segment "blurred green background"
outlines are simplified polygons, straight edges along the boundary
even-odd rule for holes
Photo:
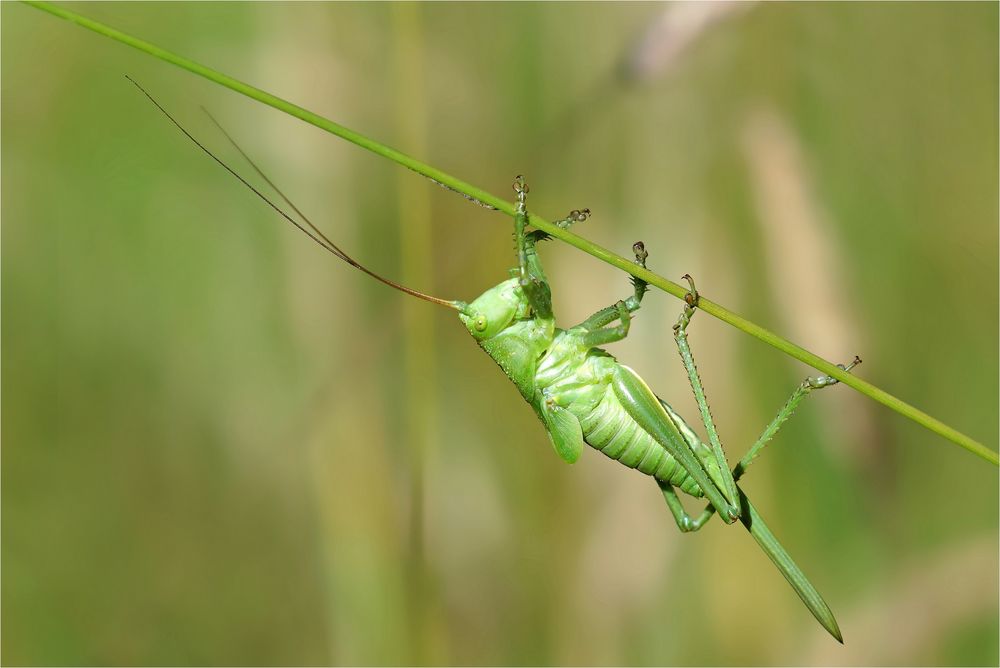
[[[558,461],[533,413],[450,313],[386,289],[320,251],[187,142],[122,76],[130,73],[233,166],[249,172],[197,108],[208,106],[331,236],[376,270],[445,298],[468,300],[503,278],[512,262],[511,223],[385,160],[161,62],[21,4],[2,3],[2,661],[7,664],[993,664],[998,658],[998,476],[995,468],[843,386],[810,398],[745,481],[745,489],[838,615],[847,646],[828,638],[745,532],[714,522],[699,534],[680,536],[654,484],[590,451],[572,468]],[[653,270],[672,278],[691,272],[705,295],[837,362],[861,355],[860,375],[996,449],[998,438],[998,5],[976,4],[250,4],[73,4],[74,10],[239,77],[506,197],[513,174],[528,175],[532,209],[550,219],[585,205],[595,214],[578,232],[626,256],[635,239],[645,240]],[[736,459],[809,369],[704,314],[691,327],[692,342],[723,440]],[[654,291],[615,354],[693,421],[698,416],[669,332],[681,302]],[[555,241],[543,247],[560,320],[568,326],[629,292],[625,275]]]

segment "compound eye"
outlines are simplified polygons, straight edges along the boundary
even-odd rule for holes
[[[486,330],[487,326],[487,318],[483,315],[480,314],[475,317],[473,324],[475,329],[481,332]]]

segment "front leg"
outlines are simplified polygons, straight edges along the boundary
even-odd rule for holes
[[[535,247],[535,238],[526,234],[525,229],[528,224],[528,214],[526,208],[526,196],[529,190],[523,176],[517,175],[512,187],[517,195],[517,205],[515,213],[515,241],[518,259],[518,274],[519,284],[536,316],[547,319],[552,318],[551,292],[541,268]]]
[[[567,230],[576,223],[585,221],[590,217],[591,213],[589,208],[571,210],[565,218],[551,222],[553,225],[561,229]],[[550,239],[551,235],[541,230],[534,230],[526,235],[526,239],[530,247],[539,242]]]

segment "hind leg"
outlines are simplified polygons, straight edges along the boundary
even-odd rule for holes
[[[795,411],[803,399],[813,391],[837,384],[837,380],[826,375],[816,377],[808,377],[799,385],[779,411],[775,418],[767,425],[756,441],[733,469],[732,473],[734,480],[739,481],[764,447],[770,442],[781,427]],[[697,518],[691,521],[700,528],[711,516],[715,510],[710,503]],[[838,365],[842,369],[849,371],[862,362],[857,355],[851,363]]]
[[[762,433],[733,470],[734,479],[738,480],[754,460],[775,435],[781,427],[795,411],[802,400],[814,390],[821,389],[839,383],[836,379],[826,375],[815,377],[808,377],[800,384],[781,408],[776,416],[767,426]],[[862,362],[857,355],[851,363],[838,365],[842,369],[849,371]]]
[[[674,328],[674,338],[696,400],[714,457],[718,466],[720,476],[719,485],[734,508],[738,508],[738,498],[735,482],[729,467],[705,394],[688,341],[686,330],[695,312],[698,302],[698,294],[693,279],[688,275],[683,276],[690,283],[690,290],[685,297],[685,306]],[[739,517],[739,511],[730,516],[729,522]]]
[[[685,533],[699,530],[711,517],[714,513],[714,506],[708,506],[713,509],[713,512],[702,512],[698,518],[693,518],[688,514],[679,498],[675,488],[668,483],[657,481],[659,487],[680,531]]]

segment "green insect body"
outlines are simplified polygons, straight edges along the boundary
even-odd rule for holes
[[[633,313],[639,309],[648,285],[633,277],[633,294],[569,329],[556,328],[550,290],[537,253],[537,243],[549,237],[543,231],[526,231],[529,219],[526,206],[527,186],[519,176],[514,185],[518,200],[514,225],[518,261],[511,278],[487,290],[471,303],[447,300],[421,293],[379,275],[357,262],[319,230],[280,190],[220,126],[224,134],[256,172],[303,221],[296,220],[216,156],[182,127],[164,108],[133,80],[135,84],[181,132],[294,226],[332,254],[375,279],[415,297],[454,309],[475,340],[510,378],[542,422],[556,452],[567,462],[577,462],[585,443],[610,458],[655,480],[681,532],[698,531],[716,512],[727,524],[740,520],[815,617],[838,641],[843,642],[836,620],[822,597],[779,543],[736,483],[805,397],[814,390],[838,383],[827,375],[804,380],[736,466],[731,471],[717,433],[685,333],[697,306],[698,296],[692,279],[683,312],[674,328],[674,337],[692,387],[709,440],[706,444],[667,403],[658,398],[632,369],[622,364],[599,347],[626,338]],[[705,497],[709,503],[697,517],[688,516],[677,494],[678,489],[693,497]],[[564,228],[589,217],[589,210],[575,211],[555,225]],[[641,242],[634,244],[636,263],[644,267],[647,254]],[[861,361],[840,366],[848,371]]]
[[[585,443],[625,465],[698,498],[723,486],[722,475],[712,453],[672,408],[655,396],[635,372],[596,345],[626,338],[632,313],[638,309],[647,287],[642,281],[634,281],[634,295],[606,309],[567,331],[556,327],[551,305],[550,289],[535,248],[547,235],[539,231],[527,232],[526,187],[520,179],[514,184],[520,198],[515,223],[520,266],[511,271],[515,276],[490,289],[470,304],[459,303],[460,318],[477,342],[510,378],[544,424],[556,452],[569,463],[577,461]],[[730,522],[740,516],[734,501],[721,495],[712,500],[728,511]],[[564,228],[587,217],[576,210],[558,224]],[[641,243],[635,245],[638,264],[645,263],[646,252]],[[706,476],[716,484],[701,484],[697,478]],[[677,453],[687,454],[686,463],[678,462]],[[617,319],[619,327],[607,327]]]
[[[513,277],[488,290],[470,304],[455,302],[461,319],[472,336],[509,377],[543,423],[555,451],[568,463],[577,461],[585,443],[605,455],[656,480],[681,531],[697,531],[718,508],[727,523],[740,519],[822,625],[842,643],[841,632],[829,607],[760,518],[759,514],[735,483],[807,393],[836,383],[829,377],[809,378],[799,387],[733,472],[729,472],[685,334],[698,300],[692,280],[686,306],[675,328],[675,337],[712,443],[706,445],[678,413],[654,394],[637,374],[598,346],[627,337],[632,313],[638,310],[647,287],[643,280],[633,279],[634,295],[598,312],[579,325],[565,330],[555,327],[549,288],[535,246],[548,236],[540,231],[527,232],[526,186],[519,176],[514,187],[519,199],[514,221],[519,266],[512,271]],[[711,505],[696,519],[689,517],[677,497],[677,488],[694,497],[708,496]],[[575,211],[556,225],[567,227],[587,216]],[[637,263],[645,267],[646,251],[640,241],[634,247]]]
[[[467,307],[472,315],[460,314],[461,318],[477,341],[513,382],[544,424],[557,453],[570,464],[579,458],[584,443],[627,466],[698,497],[704,496],[701,488],[671,454],[637,423],[623,407],[619,392],[622,377],[638,378],[632,370],[621,365],[604,350],[588,345],[586,328],[557,329],[552,318],[532,317],[530,306],[515,277],[491,289]],[[666,403],[661,405],[679,439],[685,438],[707,466],[716,468],[709,451],[686,424]]]

